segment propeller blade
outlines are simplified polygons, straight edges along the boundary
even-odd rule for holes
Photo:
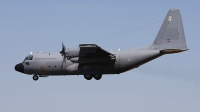
[[[63,57],[61,69],[62,72],[63,66],[64,61],[66,65],[66,58],[65,54],[66,48],[64,44],[63,43],[62,41],[62,51],[60,51],[60,52]]]
[[[65,54],[65,52],[66,48],[64,44],[63,43],[62,41],[62,51],[59,52],[63,55]]]
[[[64,55],[63,57],[61,69],[61,72],[63,68],[63,64],[64,62],[66,66],[66,57]]]

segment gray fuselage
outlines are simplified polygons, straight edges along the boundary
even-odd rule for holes
[[[68,59],[64,60],[63,66],[62,67],[63,57],[59,52],[53,52],[51,53],[47,52],[41,52],[32,54],[32,59],[30,60],[27,58],[23,63],[24,69],[24,73],[27,74],[34,74],[42,76],[57,75],[70,75],[99,74],[117,74],[130,70],[139,66],[147,62],[160,56],[161,56],[160,52],[159,50],[139,49],[129,49],[131,50],[120,51],[116,51],[110,52],[115,55],[116,58],[108,62],[90,63],[85,63],[81,64],[79,63],[75,63]]]

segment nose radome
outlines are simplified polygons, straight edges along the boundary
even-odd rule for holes
[[[19,72],[24,73],[24,67],[22,63],[20,63],[15,66],[15,70]]]

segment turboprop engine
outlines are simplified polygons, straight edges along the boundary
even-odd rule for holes
[[[63,55],[61,56],[64,56],[64,58],[69,58],[78,57],[79,55],[80,49],[68,50],[66,50],[66,48],[62,42],[62,51],[59,52]]]
[[[78,57],[79,57],[79,55],[80,49],[76,49],[72,50],[65,50],[65,56],[69,58]]]

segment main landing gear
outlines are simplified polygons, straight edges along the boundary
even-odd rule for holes
[[[102,75],[84,75],[84,78],[88,80],[90,80],[94,77],[96,80],[100,80],[102,77]]]
[[[84,75],[84,78],[88,80],[91,80],[94,76],[94,79],[99,80],[102,78],[102,75]],[[33,75],[33,80],[36,81],[40,78],[39,77],[38,75]]]
[[[84,75],[84,78],[88,80],[91,80],[92,79],[92,75]]]
[[[33,75],[33,80],[36,81],[40,78],[36,75]]]
[[[96,80],[100,80],[102,77],[102,75],[95,75],[93,76]]]

